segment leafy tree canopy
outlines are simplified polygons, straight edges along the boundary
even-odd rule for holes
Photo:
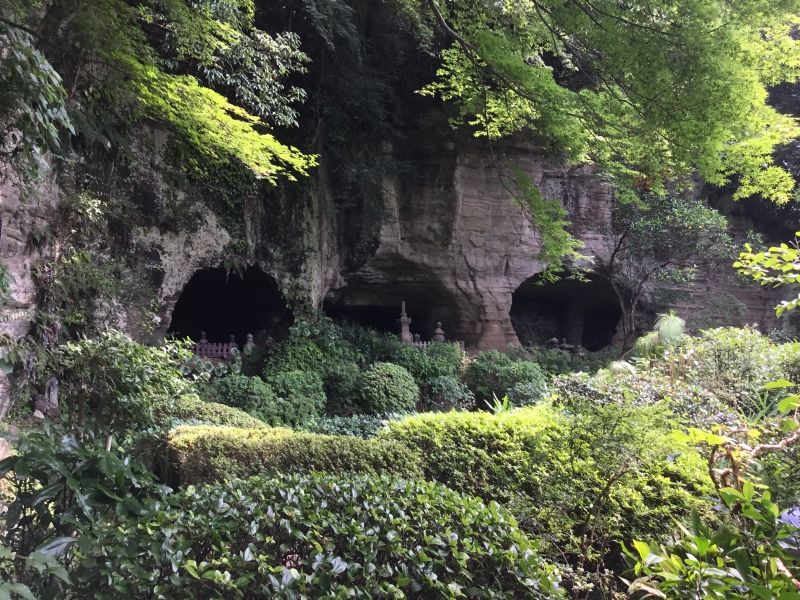
[[[665,182],[697,172],[709,183],[721,185],[732,179],[738,180],[737,198],[760,194],[780,204],[791,199],[794,181],[788,172],[772,161],[773,148],[800,133],[794,119],[781,114],[767,104],[767,87],[785,81],[795,81],[800,75],[800,43],[791,35],[798,22],[798,3],[794,0],[749,0],[741,3],[722,0],[648,0],[640,3],[614,0],[474,0],[451,2],[436,0],[405,0],[426,11],[449,40],[436,79],[422,90],[422,94],[438,95],[458,106],[454,123],[475,125],[478,135],[494,138],[532,129],[547,147],[576,162],[594,161],[623,194],[643,189],[663,192]]]
[[[779,287],[785,285],[796,287],[800,280],[800,232],[796,232],[794,240],[789,243],[782,243],[778,246],[774,246],[762,251],[755,251],[749,243],[745,245],[744,249],[739,255],[738,260],[732,265],[744,276],[750,278],[764,286]],[[782,301],[776,308],[776,315],[781,316],[784,312],[793,310],[800,306],[800,293],[794,298]]]
[[[254,27],[255,11],[253,0],[54,0],[0,0],[0,57],[0,123],[3,129],[3,151],[15,158],[37,161],[46,150],[58,150],[61,134],[66,128],[106,147],[120,146],[129,124],[148,119],[169,124],[199,164],[239,162],[256,177],[274,183],[279,176],[292,178],[312,166],[316,159],[278,141],[270,131],[272,125],[296,125],[295,103],[304,99],[304,92],[285,83],[287,75],[304,70],[307,58],[299,49],[299,39],[291,33],[270,36]]]

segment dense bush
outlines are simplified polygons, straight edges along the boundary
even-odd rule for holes
[[[52,598],[83,597],[69,594],[70,578],[65,567],[73,561],[75,550],[97,521],[136,514],[143,498],[161,493],[161,487],[156,484],[151,473],[113,444],[110,451],[105,448],[108,441],[85,429],[80,436],[60,428],[45,426],[44,431],[28,431],[15,440],[16,454],[0,460],[0,496],[4,509],[0,515],[0,598]]]
[[[465,354],[457,344],[445,342],[433,342],[425,349],[407,344],[401,345],[394,353],[390,362],[400,365],[407,369],[415,379],[419,385],[424,385],[434,377],[454,377],[458,376]]]
[[[589,352],[582,355],[577,355],[555,348],[548,348],[540,346],[526,348],[522,354],[524,359],[538,364],[544,372],[550,375],[556,375],[574,372],[582,372],[593,373],[606,366],[618,357],[620,349],[612,348],[595,352]]]
[[[479,353],[467,367],[464,378],[467,385],[474,394],[479,407],[485,408],[493,403],[494,397],[501,398],[507,395],[512,405],[519,406],[535,403],[547,394],[546,375],[537,364],[524,360],[516,360],[507,354],[496,351],[485,351]]]
[[[280,428],[256,429],[243,429],[228,427],[182,426],[170,432],[167,444],[170,482],[182,485],[215,481],[235,476],[247,476],[275,472],[291,473],[320,471],[362,473],[389,473],[407,477],[420,476],[419,460],[413,452],[394,441],[341,436],[331,436],[298,432]]]
[[[504,395],[508,395],[510,403],[514,406],[522,406],[536,403],[546,395],[547,391],[546,375],[537,364],[527,361],[518,361],[501,369],[498,375],[500,389]]]
[[[367,366],[379,362],[392,362],[397,351],[404,346],[397,335],[378,332],[373,329],[359,325],[347,323],[343,325],[341,329],[343,339],[352,347],[357,348],[360,353],[360,366]]]
[[[327,367],[327,361],[322,351],[313,340],[295,333],[292,331],[288,337],[276,344],[269,351],[263,373],[264,378],[268,379],[275,374],[286,371],[299,370],[309,372],[323,373]]]
[[[318,314],[297,321],[291,328],[288,337],[274,345],[269,351],[264,372],[265,378],[282,371],[302,370],[323,375],[333,366],[343,361],[350,361],[362,364],[364,355],[346,339],[341,328],[328,318]]]
[[[494,350],[480,352],[467,366],[464,377],[464,381],[473,393],[480,406],[492,402],[494,395],[501,397],[506,393],[500,381],[500,373],[514,363],[513,359],[506,354]]]
[[[366,412],[373,414],[385,414],[409,412],[414,409],[419,398],[419,389],[413,378],[406,369],[401,366],[388,363],[376,363],[361,374],[360,382],[362,405]]]
[[[164,410],[189,390],[189,383],[180,372],[181,365],[191,355],[179,344],[168,344],[159,348],[138,344],[122,333],[111,330],[100,333],[96,338],[66,343],[56,348],[49,363],[49,372],[59,379],[59,400],[66,409],[65,414],[77,421],[106,430],[119,432],[143,430],[155,426],[158,411]]]
[[[358,365],[351,361],[344,361],[331,367],[324,377],[324,383],[326,398],[326,413],[331,415],[338,414],[350,414],[356,411],[360,398],[359,380],[361,371]]]
[[[400,417],[355,414],[350,416],[333,416],[319,417],[304,425],[302,430],[328,435],[342,435],[369,438],[373,437],[388,424],[389,420]]]
[[[755,329],[726,327],[702,331],[697,337],[684,336],[679,347],[663,360],[654,364],[656,368],[675,377],[679,377],[712,391],[732,407],[745,408],[750,398],[768,382],[783,378],[791,379],[799,383],[796,365],[800,364],[800,344],[777,345]]]
[[[266,428],[265,424],[260,420],[239,409],[214,402],[207,402],[194,395],[188,395],[180,398],[173,403],[160,408],[156,415],[156,429],[167,430],[179,424],[189,423],[216,425],[249,428]]]
[[[507,512],[432,483],[315,475],[229,481],[224,487],[209,486],[190,488],[147,504],[139,515],[102,524],[96,529],[92,543],[86,545],[77,576],[84,597],[111,597],[191,599],[216,598],[331,598],[362,597],[453,598],[457,594],[474,598],[556,598],[548,571]]]
[[[426,387],[425,398],[425,409],[429,411],[468,410],[473,408],[475,404],[474,396],[467,386],[456,377],[452,376],[438,376],[429,380]]]
[[[276,397],[271,387],[258,377],[242,375],[228,375],[228,376],[216,379],[210,386],[210,393],[211,399],[219,403],[238,408],[246,411],[253,410],[259,410],[263,407],[275,403]]]
[[[559,546],[554,558],[562,551],[582,556],[589,564],[603,556],[613,565],[618,542],[636,535],[656,535],[673,528],[673,518],[687,517],[692,509],[705,510],[704,496],[712,489],[704,460],[695,450],[669,432],[668,416],[656,408],[614,404],[572,414],[562,413],[543,405],[499,414],[458,412],[416,415],[390,424],[376,439],[396,440],[423,457],[425,476],[455,490],[506,503],[514,511],[524,529]]]
[[[315,372],[293,371],[274,373],[267,381],[278,396],[274,405],[265,405],[254,413],[266,422],[272,425],[286,425],[299,426],[322,413],[324,408],[326,399],[322,380],[319,374]]]
[[[712,392],[700,386],[678,378],[671,378],[652,369],[618,374],[605,373],[601,372],[593,376],[583,373],[565,375],[554,378],[552,384],[558,403],[568,406],[583,402],[587,402],[602,405],[621,402],[644,406],[648,406],[662,402],[666,403],[684,425],[708,428],[715,424],[722,423],[732,424],[736,419],[736,413]]]

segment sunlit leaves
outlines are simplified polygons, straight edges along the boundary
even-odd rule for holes
[[[734,179],[740,183],[736,198],[759,194],[778,203],[787,202],[795,185],[790,175],[770,157],[775,147],[800,134],[795,121],[766,106],[766,86],[795,79],[800,75],[800,45],[791,37],[795,18],[790,3],[730,3],[718,1],[692,0],[676,3],[669,0],[621,5],[613,0],[538,2],[520,0],[503,2],[443,3],[431,0],[423,4],[440,14],[455,33],[448,34],[452,45],[442,53],[443,64],[435,81],[422,90],[456,104],[458,121],[477,127],[476,135],[500,136],[525,129],[534,133],[571,161],[594,161],[618,188],[660,190],[666,180],[698,171],[709,181],[720,185]]]
[[[785,285],[797,285],[800,281],[800,232],[797,232],[793,241],[788,244],[784,243],[756,253],[750,244],[745,244],[744,251],[740,253],[738,259],[733,265],[741,274],[754,280],[765,286],[779,287]],[[779,317],[784,313],[795,309],[800,303],[800,294],[796,297],[788,300],[781,301],[776,308],[776,312]]]

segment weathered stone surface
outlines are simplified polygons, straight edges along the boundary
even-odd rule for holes
[[[549,199],[558,199],[570,213],[574,234],[585,243],[583,255],[604,257],[610,252],[611,242],[606,236],[611,216],[611,193],[588,166],[569,167],[528,145],[504,145],[501,155],[477,141],[426,146],[424,137],[417,145],[420,151],[416,158],[417,176],[388,181],[384,186],[387,209],[377,251],[362,269],[346,275],[343,287],[328,294],[333,303],[367,306],[399,306],[401,298],[408,300],[408,311],[426,340],[432,333],[429,323],[441,320],[448,331],[472,347],[501,349],[520,344],[510,318],[513,292],[524,282],[546,268],[539,258],[540,243],[538,233],[509,190],[508,176],[501,176],[503,165],[511,163],[521,168]],[[672,308],[702,326],[756,322],[767,328],[775,325],[773,308],[780,294],[738,282],[730,271],[702,275],[695,285],[672,289],[668,298],[655,287],[648,292],[644,308],[651,312]],[[729,310],[732,303],[738,310]]]

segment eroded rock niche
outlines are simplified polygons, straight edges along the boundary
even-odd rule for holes
[[[420,265],[411,263],[395,255],[391,268],[385,263],[380,277],[370,278],[364,272],[349,279],[346,286],[330,292],[323,303],[323,311],[336,321],[355,323],[371,327],[383,332],[398,333],[401,302],[405,301],[407,313],[413,319],[410,328],[412,333],[419,334],[422,340],[431,340],[437,323],[441,322],[446,332],[452,333],[458,321],[457,304],[449,291],[432,272]]]
[[[511,318],[518,337],[523,345],[543,345],[552,338],[565,339],[569,344],[580,345],[591,351],[597,351],[610,344],[618,328],[621,313],[613,290],[607,280],[591,274],[586,280],[564,279],[554,282],[547,282],[536,276],[527,279],[515,290],[512,297]]]
[[[293,315],[279,289],[275,280],[257,267],[250,267],[240,275],[223,268],[207,268],[196,271],[184,288],[175,306],[167,334],[181,338],[188,337],[199,341],[201,332],[205,331],[209,342],[227,342],[233,334],[241,345],[248,334],[252,332],[258,341],[269,337],[278,338],[283,336],[293,322]]]

